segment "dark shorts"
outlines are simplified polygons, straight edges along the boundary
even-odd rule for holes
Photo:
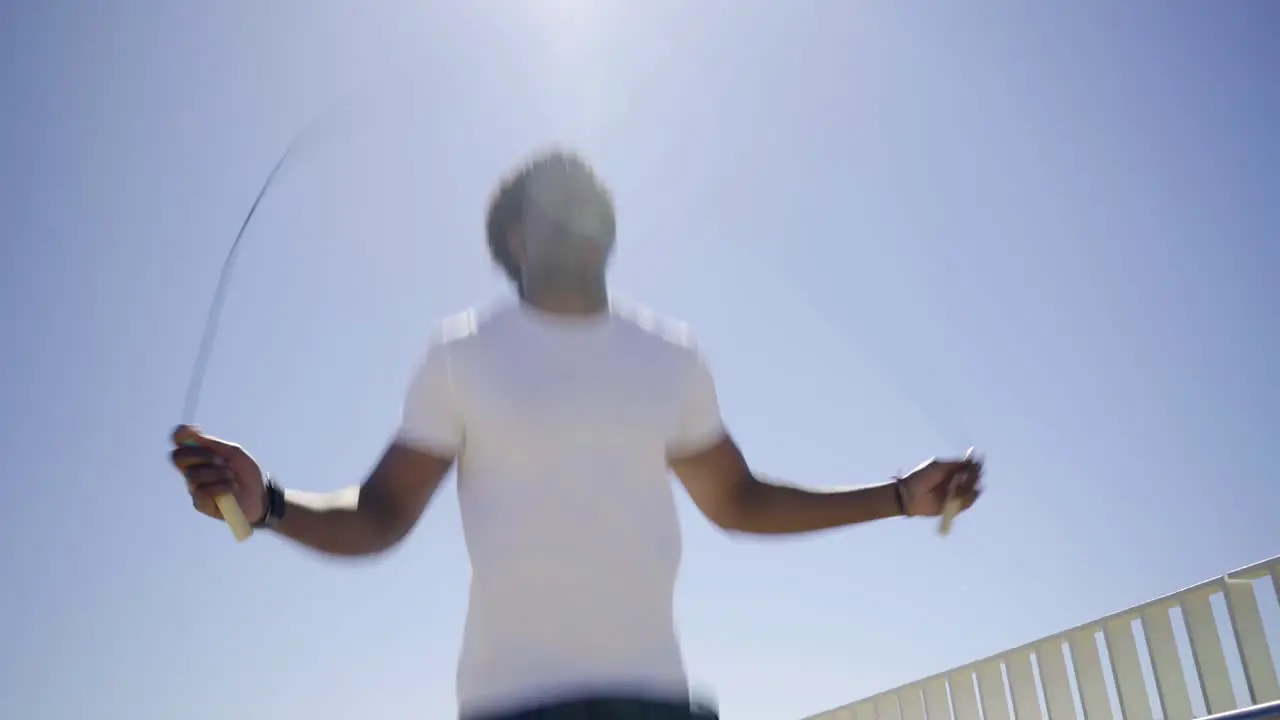
[[[616,698],[588,698],[554,703],[534,708],[501,715],[467,719],[472,720],[718,720],[718,713],[712,707],[682,702],[668,702],[620,697]]]

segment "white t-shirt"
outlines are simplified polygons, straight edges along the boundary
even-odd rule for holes
[[[472,311],[447,319],[410,388],[398,441],[432,453],[458,457],[458,490],[464,533],[472,568],[470,599],[457,680],[460,711],[465,714],[499,713],[545,702],[592,694],[625,694],[668,699],[687,698],[688,686],[674,625],[673,594],[682,546],[666,460],[710,447],[724,437],[714,383],[686,328],[639,310],[618,310],[590,319],[569,319],[517,305],[484,314]]]

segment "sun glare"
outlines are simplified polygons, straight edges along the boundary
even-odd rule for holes
[[[531,5],[543,22],[555,29],[559,33],[571,36],[579,31],[587,30],[598,21],[605,0],[530,0]]]

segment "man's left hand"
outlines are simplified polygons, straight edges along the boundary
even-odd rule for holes
[[[907,516],[940,516],[949,497],[959,501],[961,512],[968,510],[977,500],[983,491],[980,484],[983,468],[982,461],[974,459],[943,460],[930,459],[899,480],[902,485],[904,506]]]

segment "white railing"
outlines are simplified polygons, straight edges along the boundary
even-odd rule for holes
[[[1013,720],[1114,720],[1190,720],[1253,705],[1269,705],[1246,714],[1252,717],[1280,716],[1272,703],[1280,700],[1280,681],[1267,637],[1255,587],[1269,581],[1280,599],[1280,556],[1160,598],[963,666],[810,717],[805,720]],[[1224,634],[1240,663],[1229,666],[1223,642]],[[1175,616],[1180,616],[1182,628],[1175,632]],[[1214,605],[1226,608],[1215,618]],[[1278,609],[1267,605],[1268,614]]]

